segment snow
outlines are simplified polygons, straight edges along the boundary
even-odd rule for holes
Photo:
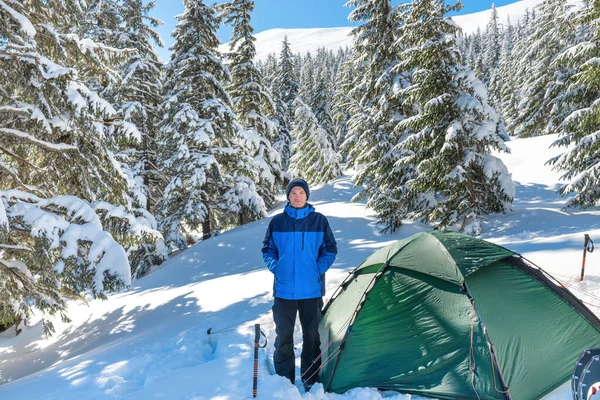
[[[513,25],[524,16],[527,10],[531,12],[534,7],[538,7],[544,0],[521,0],[507,5],[496,8],[499,23],[504,25],[509,17],[511,22]],[[490,19],[492,11],[491,8],[487,10],[471,14],[455,16],[452,17],[456,24],[462,28],[464,34],[475,34],[478,28],[483,32]],[[567,0],[567,4],[577,6],[582,4],[583,0]]]
[[[23,15],[12,8],[7,4],[4,1],[0,0],[0,7],[5,9],[21,26],[21,30],[31,38],[35,36],[36,32],[35,28],[28,18]]]
[[[0,231],[4,231],[8,232],[9,230],[9,223],[8,218],[6,212],[6,207],[4,199],[0,199]]]
[[[19,270],[27,276],[30,277],[33,276],[27,267],[26,264],[21,261],[15,260],[6,260],[0,259],[0,262],[6,266],[8,268],[15,268]],[[17,284],[22,284],[20,281],[16,281]]]
[[[286,34],[290,43],[290,48],[293,54],[299,53],[304,54],[308,52],[315,54],[319,47],[323,47],[335,51],[339,48],[352,47],[352,38],[349,34],[353,27],[335,27],[333,28],[288,29],[279,28],[271,29],[255,34],[256,59],[261,60],[265,60],[269,54],[274,53],[278,56],[280,54],[283,40]],[[224,53],[230,52],[230,44],[226,43],[219,46],[219,50]]]
[[[324,393],[322,385],[316,384],[309,394],[273,373],[268,358],[272,356],[275,335],[272,320],[272,275],[263,264],[260,250],[269,219],[283,209],[282,200],[267,218],[233,229],[199,244],[172,257],[145,277],[135,281],[129,290],[109,296],[108,301],[71,302],[67,311],[73,322],[53,321],[57,331],[52,338],[43,339],[40,321],[32,319],[19,336],[4,334],[0,335],[0,398],[7,399],[167,399],[212,399],[227,400],[250,398],[252,390],[254,324],[259,323],[268,340],[267,348],[259,350],[258,399],[307,399],[312,400],[375,399],[418,400],[423,398],[367,388],[356,388],[342,395]],[[561,150],[548,147],[557,139],[555,135],[508,141],[511,153],[495,154],[508,168],[517,187],[512,211],[505,215],[490,216],[482,227],[482,238],[514,250],[551,273],[599,314],[600,278],[600,256],[596,253],[587,254],[586,280],[579,282],[583,234],[587,232],[594,241],[600,234],[600,207],[562,211],[565,200],[555,193],[559,185],[558,174],[543,164]],[[328,218],[338,242],[339,254],[327,277],[327,299],[353,268],[376,250],[392,242],[429,229],[422,224],[407,222],[397,233],[382,235],[373,215],[363,204],[349,202],[359,189],[354,187],[348,174],[330,183],[311,188],[311,203]],[[569,384],[564,384],[544,400],[571,400]],[[299,366],[301,335],[298,325],[295,338]],[[491,169],[496,162],[492,156],[488,161]],[[119,261],[107,258],[107,263]]]
[[[0,136],[3,134],[8,135],[15,136],[40,145],[49,149],[54,150],[62,151],[69,150],[77,150],[77,146],[70,145],[62,143],[53,143],[37,139],[33,136],[25,132],[19,130],[8,128],[0,128]]]

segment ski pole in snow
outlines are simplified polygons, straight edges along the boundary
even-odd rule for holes
[[[258,353],[260,334],[260,324],[255,324],[255,330],[254,353],[254,364],[253,387],[253,397],[255,398],[257,395],[257,389],[258,367]]]
[[[258,369],[258,349],[266,347],[267,343],[266,337],[260,329],[260,324],[255,324],[255,329],[254,352],[254,364],[253,387],[253,397],[255,398],[257,395],[257,391]],[[259,343],[261,333],[265,337],[265,341],[264,345],[260,346]]]
[[[593,241],[590,238],[588,234],[584,234],[584,243],[583,256],[581,274],[580,281],[584,281],[584,274],[586,257],[586,253],[588,252],[592,253],[594,249]]]

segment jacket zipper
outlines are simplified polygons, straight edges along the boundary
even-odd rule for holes
[[[302,232],[302,250],[304,250],[304,236],[305,232]]]

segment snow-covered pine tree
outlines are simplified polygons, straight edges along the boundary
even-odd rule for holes
[[[328,133],[320,125],[316,117],[310,108],[297,97],[295,104],[297,106],[295,114],[294,129],[293,131],[294,143],[292,147],[292,155],[289,170],[292,176],[304,178],[311,185],[328,182],[341,175],[341,170],[339,162],[339,157],[332,144]]]
[[[254,43],[255,39],[252,35],[253,29],[250,23],[251,13],[254,8],[254,0],[234,0],[220,5],[220,17],[224,19],[225,24],[233,26],[230,42],[231,50],[228,56],[231,75],[231,83],[228,88],[233,104],[233,108],[237,115],[240,122],[248,131],[248,151],[253,160],[257,170],[254,174],[257,193],[262,197],[267,208],[271,208],[274,204],[276,195],[281,189],[285,174],[281,169],[281,156],[271,145],[278,139],[277,129],[267,115],[274,115],[275,106],[259,72],[254,63],[256,52]],[[264,215],[264,210],[255,208],[248,209],[242,204],[240,214],[240,224],[249,222]],[[261,203],[257,199],[247,204],[255,207]],[[248,198],[249,194],[238,193],[238,197]]]
[[[129,52],[127,58],[120,66],[119,71],[121,79],[118,83],[107,88],[108,93],[117,112],[118,118],[112,125],[115,134],[126,137],[134,136],[126,133],[131,132],[135,134],[136,140],[118,140],[115,156],[121,163],[121,167],[126,177],[130,201],[127,207],[127,212],[132,213],[150,229],[156,231],[157,225],[154,215],[157,211],[156,206],[167,182],[158,169],[157,150],[158,126],[160,118],[158,114],[158,106],[161,100],[162,88],[162,62],[153,45],[163,46],[163,42],[155,28],[164,23],[148,14],[156,4],[154,0],[145,5],[142,0],[122,0],[119,6],[122,23],[116,38],[116,47],[134,50]],[[160,264],[165,259],[164,244],[145,241],[127,246],[126,250],[129,257],[133,276],[141,277],[154,265]],[[110,225],[117,231],[124,228],[122,224],[114,223]]]
[[[332,89],[326,66],[321,66],[320,70],[317,72],[316,83],[311,101],[313,112],[321,128],[326,132],[332,147],[337,153],[338,145],[336,138],[331,108],[332,96]]]
[[[561,100],[565,103],[561,106],[574,110],[558,125],[559,139],[552,145],[567,148],[563,153],[548,161],[554,168],[564,173],[562,179],[569,181],[559,188],[559,193],[564,196],[574,194],[566,203],[564,207],[587,207],[597,205],[600,198],[600,138],[598,134],[600,127],[600,66],[597,61],[600,56],[600,1],[594,1],[592,6],[583,9],[577,17],[570,20],[578,27],[579,35],[586,37],[588,30],[592,29],[592,36],[565,49],[557,58],[557,63],[577,69],[567,83],[567,90]]]
[[[21,190],[7,190],[0,193],[0,326],[10,326],[28,318],[36,309],[50,315],[59,313],[63,321],[69,321],[66,311],[66,299],[84,299],[86,291],[91,291],[92,297],[106,299],[105,292],[118,290],[131,283],[129,264],[125,250],[103,227],[99,217],[89,203],[74,196],[66,195],[43,199]],[[48,335],[54,331],[52,321],[44,320],[44,332]],[[134,229],[145,229],[131,216]],[[121,220],[124,215],[119,215],[116,219]]]
[[[498,19],[498,15],[495,3],[492,2],[492,5],[490,19],[486,27],[485,36],[485,44],[483,54],[483,61],[484,71],[483,82],[488,85],[490,84],[499,65],[500,55],[501,49]]]
[[[521,54],[521,61],[522,67],[527,73],[522,90],[522,99],[518,107],[519,112],[509,128],[512,134],[519,137],[527,137],[543,135],[553,132],[554,128],[558,123],[556,113],[560,119],[560,108],[556,104],[556,97],[561,95],[564,90],[563,84],[569,73],[568,69],[561,68],[559,64],[553,62],[555,57],[568,45],[574,41],[575,33],[566,15],[569,8],[566,0],[544,0],[537,8],[537,17],[534,22],[531,35],[528,39],[525,52]]]
[[[514,185],[503,162],[490,154],[492,150],[508,152],[499,134],[498,114],[487,104],[487,90],[474,73],[463,66],[460,55],[455,45],[455,36],[459,28],[445,17],[446,13],[459,9],[461,4],[445,5],[443,0],[414,0],[406,10],[405,23],[401,28],[398,43],[410,44],[401,54],[398,69],[413,71],[410,85],[400,92],[405,101],[416,106],[416,113],[399,123],[399,127],[413,133],[398,146],[404,152],[396,167],[416,167],[417,176],[406,183],[409,193],[398,200],[406,212],[405,217],[423,220],[435,224],[441,228],[454,227],[469,234],[480,234],[483,215],[508,211],[514,195]]]
[[[288,169],[291,155],[291,147],[292,143],[291,132],[293,128],[294,112],[294,107],[293,103],[299,92],[299,86],[298,82],[295,78],[296,74],[293,57],[287,36],[285,36],[283,41],[279,59],[277,71],[273,84],[274,91],[273,96],[276,107],[276,120],[279,137],[274,147],[281,155],[282,168],[284,171]]]
[[[119,162],[119,168],[126,181],[126,211],[145,223],[147,228],[155,232],[157,227],[154,216],[148,210],[156,201],[160,192],[155,166],[156,109],[157,99],[160,99],[160,64],[152,43],[162,44],[158,35],[151,26],[146,26],[145,21],[154,26],[159,25],[159,21],[147,15],[153,4],[144,5],[138,0],[93,0],[88,3],[81,14],[85,17],[77,31],[80,35],[121,50],[123,56],[112,68],[119,72],[119,79],[107,80],[95,75],[83,74],[85,84],[107,100],[117,112],[114,116],[103,121],[105,144]],[[132,242],[124,243],[130,262],[132,276],[140,277],[152,266],[163,261],[166,254],[162,251],[164,243],[146,235],[142,235]],[[113,219],[101,219],[113,235],[120,236],[134,233],[125,219],[118,223]],[[148,58],[154,59],[154,65],[148,65]],[[138,35],[144,39],[138,41]]]
[[[345,49],[342,53],[338,53],[338,60],[341,63],[335,78],[334,89],[332,100],[332,116],[334,125],[335,139],[338,145],[337,150],[346,139],[348,132],[348,121],[350,118],[350,108],[353,101],[351,97],[353,89],[356,88],[359,76],[354,69],[354,66],[350,59],[351,55],[349,49]],[[342,157],[345,158],[344,154],[341,154]]]
[[[514,64],[514,28],[509,18],[507,18],[502,40],[502,47],[500,59],[499,70],[502,77],[500,91],[497,95],[500,101],[499,106],[496,108],[500,113],[505,126],[511,126],[517,114],[517,109],[518,103],[515,82],[515,76],[513,72]]]
[[[499,69],[501,50],[501,35],[498,20],[498,15],[495,3],[492,4],[490,19],[486,27],[485,38],[485,46],[483,56],[484,76],[483,81],[489,89],[489,103],[499,111],[500,95],[503,77]]]
[[[0,161],[0,226],[0,280],[1,290],[0,323],[6,325],[25,317],[35,308],[51,313],[64,311],[65,299],[81,297],[89,289],[94,297],[103,297],[106,292],[130,283],[129,264],[122,245],[136,242],[141,234],[136,218],[126,213],[111,213],[111,223],[101,220],[93,208],[104,200],[119,204],[127,204],[125,179],[106,143],[114,139],[105,135],[103,125],[117,114],[111,105],[83,83],[94,76],[107,81],[117,81],[113,68],[122,52],[99,42],[84,38],[73,32],[83,31],[86,11],[78,1],[43,2],[6,0],[0,3],[0,36],[7,39],[0,53]],[[118,220],[129,220],[128,227],[120,231],[118,237],[110,235],[110,224]],[[147,234],[154,237],[155,233],[148,230]],[[47,333],[52,327],[46,324]]]
[[[511,101],[516,105],[513,113],[509,113],[502,115],[506,122],[506,127],[509,133],[511,133],[514,125],[514,120],[518,115],[518,106],[523,96],[523,88],[528,77],[528,70],[531,66],[530,63],[534,60],[526,60],[523,56],[528,50],[529,37],[531,34],[533,22],[531,18],[531,12],[527,8],[524,15],[518,20],[514,26],[514,41],[511,53],[510,72],[509,76],[503,75],[504,79],[511,79],[514,90],[511,96]]]
[[[122,14],[118,0],[87,0],[87,9],[84,10],[85,14],[85,18],[81,22],[79,36],[87,36],[94,39],[95,41],[115,47],[117,46],[119,32],[122,22]],[[102,81],[106,85],[110,85],[111,82]]]
[[[164,46],[163,42],[155,28],[164,23],[148,14],[155,5],[155,0],[146,4],[141,0],[122,0],[121,9],[123,24],[118,37],[118,47],[135,50],[120,68],[121,79],[112,97],[117,105],[117,111],[122,120],[115,123],[118,129],[138,129],[140,139],[129,149],[120,152],[119,156],[128,172],[130,193],[134,202],[133,207],[142,208],[154,213],[156,212],[155,205],[164,187],[164,183],[157,168],[157,143],[159,118],[157,109],[161,100],[162,86],[161,73],[162,63],[153,45]]]
[[[315,87],[315,68],[312,55],[309,50],[303,60],[302,68],[300,76],[299,95],[304,102],[310,107],[313,107],[312,100],[314,95]]]
[[[362,190],[353,200],[367,199],[367,205],[377,212],[379,222],[385,226],[384,231],[394,231],[402,225],[402,219],[397,206],[399,198],[403,196],[403,183],[411,176],[411,169],[394,168],[401,154],[394,148],[402,139],[403,132],[397,132],[396,127],[411,106],[404,103],[396,94],[407,85],[407,74],[400,70],[394,70],[399,60],[398,48],[395,44],[396,35],[400,22],[397,17],[396,11],[389,0],[352,0],[347,5],[356,7],[349,16],[349,21],[362,23],[351,31],[355,39],[354,48],[354,69],[361,72],[357,88],[350,92],[351,105],[349,109],[348,136],[340,148],[347,155],[348,165],[357,169],[355,185],[362,186]]]
[[[466,61],[470,68],[474,70],[476,63],[477,58],[481,56],[482,50],[482,39],[481,30],[479,26],[474,34],[470,35],[470,39],[469,43],[467,60]]]
[[[82,66],[86,58],[88,71],[115,80],[109,67],[117,50],[108,48],[101,43],[90,42],[74,34],[61,33],[60,29],[70,26],[76,26],[77,2],[57,2],[46,8],[43,4],[16,2],[3,3],[0,35],[8,39],[7,45],[0,56],[3,72],[0,76],[0,98],[3,116],[0,120],[5,161],[3,165],[10,168],[3,170],[12,178],[4,182],[13,187],[32,187],[28,191],[44,197],[66,192],[91,201],[101,198],[118,203],[126,200],[124,180],[120,173],[115,173],[112,156],[103,144],[102,122],[115,114],[114,108],[94,92],[80,82],[81,75],[78,70],[68,64],[75,59]]]
[[[473,53],[474,57],[471,63],[471,69],[475,72],[476,76],[482,79],[487,74],[484,59],[484,37],[481,33],[480,29],[478,26],[476,36],[476,43],[479,43],[479,50]]]
[[[274,53],[270,53],[264,61],[259,60],[257,63],[257,67],[263,78],[263,83],[265,87],[269,89],[269,94],[270,92],[272,98],[273,86],[277,70],[277,58]]]
[[[303,59],[302,55],[299,53],[297,53],[292,55],[293,70],[295,74],[293,77],[294,81],[298,83],[298,86],[301,79],[301,73],[302,69]],[[294,115],[294,112],[292,112],[292,115]]]
[[[221,223],[227,224],[237,219],[238,211],[233,205],[245,204],[247,210],[264,210],[264,204],[256,192],[252,177],[253,168],[240,146],[244,132],[243,127],[236,122],[230,99],[222,85],[230,79],[229,71],[220,58],[217,49],[219,42],[216,32],[218,25],[214,7],[206,5],[202,0],[184,0],[185,12],[177,17],[179,21],[172,35],[176,40],[172,48],[172,57],[167,67],[165,85],[165,98],[161,106],[163,117],[161,125],[161,154],[165,156],[161,161],[169,181],[160,204],[161,214],[159,224],[169,247],[184,248],[198,240],[195,233],[201,230],[203,239],[209,238]],[[241,193],[251,194],[243,198]]]

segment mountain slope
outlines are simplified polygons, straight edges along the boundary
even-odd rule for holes
[[[287,35],[291,45],[292,52],[304,54],[309,51],[314,54],[320,46],[335,51],[341,47],[352,47],[352,38],[349,34],[353,27],[337,27],[335,28],[278,29],[271,29],[255,34],[257,51],[256,58],[260,60],[265,60],[269,54],[274,53],[278,55],[281,49],[281,44],[285,36]],[[527,10],[531,11],[536,6],[544,0],[521,0],[514,3],[497,8],[499,23],[504,25],[509,17],[512,24],[524,16]],[[462,29],[465,34],[475,33],[478,29],[484,31],[490,18],[491,8],[484,11],[463,15],[453,16],[452,18]],[[581,5],[583,0],[568,0],[569,4],[576,6]],[[229,44],[225,43],[218,48],[223,52],[229,52]]]

